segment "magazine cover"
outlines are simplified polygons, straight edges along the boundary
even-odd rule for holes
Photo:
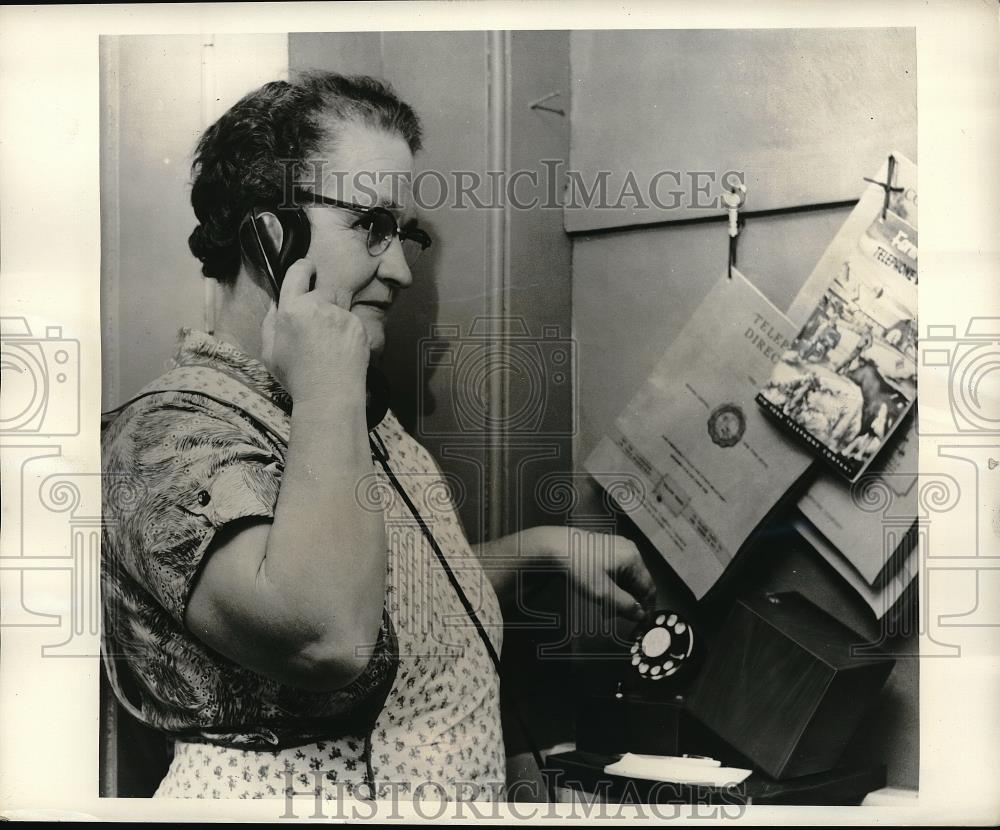
[[[797,328],[735,269],[732,279],[722,278],[679,332],[643,386],[585,462],[584,467],[613,497],[630,499],[629,515],[698,598],[704,595],[720,577],[745,540],[811,465],[811,455],[791,441],[758,410],[753,398],[792,339]],[[623,482],[644,482],[641,493],[622,489]]]
[[[915,406],[883,446],[861,480],[854,486],[835,470],[823,470],[800,498],[798,508],[813,528],[838,550],[872,589],[893,580],[898,562],[905,557],[905,551],[893,548],[892,539],[886,537],[887,521],[894,529],[915,523],[917,512],[918,441]],[[800,328],[806,323],[844,261],[850,258],[859,237],[883,209],[884,190],[873,182],[863,192],[860,199],[818,262],[788,310],[788,317]],[[894,166],[893,185],[900,189],[891,194],[890,209],[914,228],[918,228],[917,165],[897,151],[893,151]],[[852,493],[862,483],[866,487],[879,485],[892,501],[881,511],[862,510]],[[875,176],[875,181],[884,182],[888,173],[887,160]]]
[[[857,481],[907,413],[916,399],[917,313],[917,230],[891,209],[883,216],[878,214],[860,238],[792,344],[782,356],[757,400],[771,417],[814,449],[820,456],[852,482]]]

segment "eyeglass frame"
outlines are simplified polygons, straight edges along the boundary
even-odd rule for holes
[[[393,235],[401,241],[413,241],[420,245],[421,253],[431,246],[433,241],[430,235],[424,230],[419,228],[405,229],[400,227],[394,215],[387,208],[380,206],[368,207],[316,194],[305,190],[295,189],[295,204],[302,206],[324,206],[342,209],[364,217],[385,214],[393,221],[394,233],[388,237],[389,241],[384,248],[376,253],[372,251],[371,236],[374,225],[374,220],[370,221],[367,231],[366,247],[370,256],[380,256],[391,247]],[[355,225],[362,226],[363,219],[358,221]]]

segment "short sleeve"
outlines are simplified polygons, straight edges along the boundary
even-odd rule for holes
[[[208,546],[219,529],[236,520],[250,517],[273,518],[284,464],[284,449],[235,409],[190,393],[166,393],[151,397],[123,412],[104,436],[104,523],[118,563],[182,626],[188,597]],[[115,496],[126,492],[128,499]]]

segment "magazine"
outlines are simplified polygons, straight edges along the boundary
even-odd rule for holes
[[[875,216],[835,276],[791,346],[779,360],[757,399],[765,412],[850,481],[857,481],[906,415],[916,399],[917,345],[917,230],[892,210]]]
[[[835,547],[854,570],[872,589],[893,582],[900,565],[906,558],[907,531],[916,522],[918,455],[917,414],[915,406],[863,475],[863,480],[853,485],[837,472],[822,469],[798,502],[798,509],[809,521],[810,526],[823,535],[827,545]],[[789,308],[788,315],[797,326],[803,326],[845,261],[849,259],[859,237],[882,210],[885,191],[872,183],[862,193],[861,198],[829,245]],[[893,182],[900,189],[891,195],[890,210],[917,228],[917,166],[899,152],[894,152],[895,167]],[[873,512],[870,504],[858,505],[866,490],[878,486],[888,499],[882,509]],[[887,162],[874,178],[885,182],[888,171]],[[893,549],[893,538],[901,538],[899,545]]]

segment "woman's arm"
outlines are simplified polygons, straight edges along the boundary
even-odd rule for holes
[[[382,514],[364,508],[358,501],[359,484],[374,471],[367,436],[364,377],[368,359],[367,338],[359,318],[306,290],[312,269],[292,266],[283,286],[274,342],[274,366],[294,401],[288,450],[273,521],[244,522],[222,530],[213,541],[186,608],[185,623],[206,644],[237,663],[286,684],[318,691],[342,688],[361,675],[378,635],[385,595],[386,547]]]
[[[585,596],[607,608],[613,613],[635,620],[643,619],[646,608],[654,604],[656,593],[655,585],[634,543],[622,536],[601,534],[576,528],[555,526],[538,526],[492,541],[479,544],[476,549],[488,577],[504,609],[514,608],[520,599],[519,592],[533,572],[564,569],[573,585]]]

